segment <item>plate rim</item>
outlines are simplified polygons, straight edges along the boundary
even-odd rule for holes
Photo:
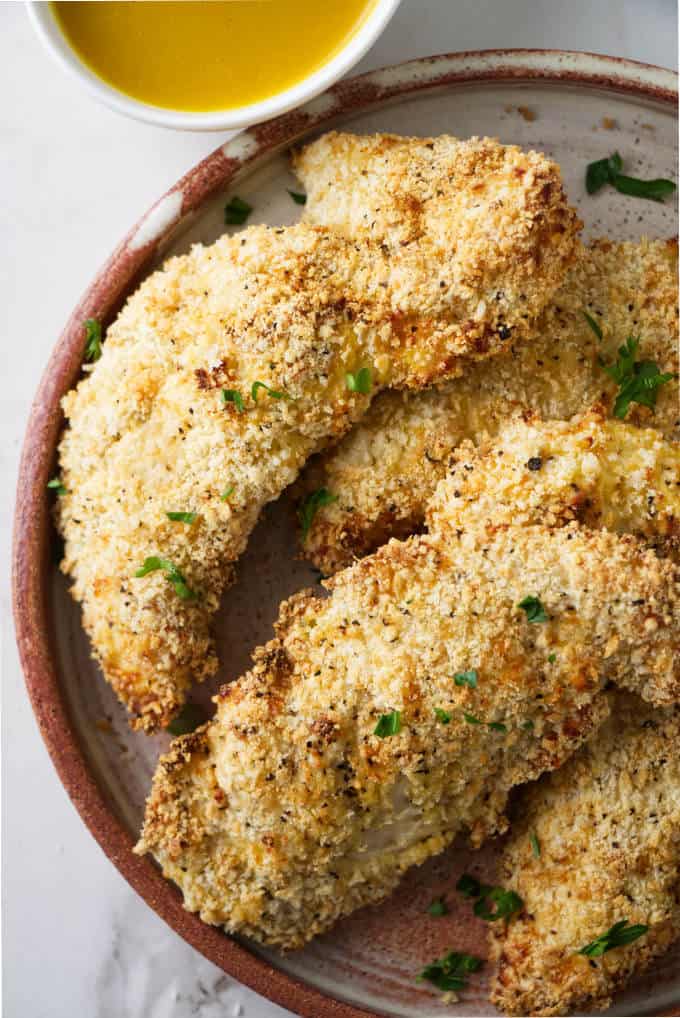
[[[176,933],[225,972],[270,1000],[305,1018],[379,1018],[376,1013],[327,995],[298,978],[272,966],[266,959],[183,908],[181,895],[149,858],[132,855],[133,839],[96,782],[62,692],[54,654],[55,637],[49,604],[49,554],[54,536],[46,485],[51,473],[62,423],[61,398],[81,373],[84,319],[97,316],[106,326],[175,234],[205,203],[249,170],[250,166],[340,118],[432,91],[485,82],[492,84],[540,82],[578,86],[623,94],[678,109],[677,74],[670,70],[622,58],[575,51],[540,49],[494,49],[435,55],[392,65],[341,81],[304,106],[241,132],[194,166],[136,222],[93,279],[70,316],[48,360],[29,412],[18,474],[12,556],[13,613],[19,657],[31,703],[44,743],[63,786],[93,837],[129,884]],[[679,1014],[680,990],[678,1000],[665,1015]]]

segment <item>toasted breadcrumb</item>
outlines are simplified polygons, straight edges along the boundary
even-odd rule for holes
[[[612,996],[680,936],[680,707],[654,711],[629,694],[613,695],[611,716],[600,731],[563,768],[528,789],[517,804],[518,821],[502,858],[502,877],[524,900],[524,912],[507,926],[495,923],[492,932],[492,955],[498,966],[492,989],[492,1002],[508,1015],[564,1015],[576,1009],[585,1014],[610,1005]],[[648,933],[593,960],[577,952],[623,920],[650,927]],[[530,842],[532,831],[541,849],[536,857]]]
[[[312,463],[301,481],[300,493],[324,486],[337,496],[337,501],[318,511],[302,551],[323,573],[330,574],[385,542],[391,536],[406,536],[422,527],[425,506],[438,481],[445,475],[452,450],[465,438],[478,442],[495,433],[513,411],[527,408],[546,418],[566,419],[595,405],[610,414],[618,387],[599,364],[615,362],[618,348],[629,335],[640,335],[640,357],[655,360],[662,372],[678,372],[677,244],[664,242],[614,243],[602,241],[583,251],[559,291],[536,325],[533,338],[486,364],[474,365],[465,376],[440,389],[417,394],[389,392],[379,396],[359,425],[335,447]],[[633,403],[625,419],[657,429],[669,438],[680,439],[680,411],[677,379],[659,388],[656,412]],[[582,313],[586,310],[600,326],[604,337],[599,341]]]
[[[283,605],[275,639],[256,653],[253,670],[220,692],[216,719],[196,734],[177,741],[161,761],[152,786],[139,852],[151,851],[184,893],[186,906],[207,921],[282,947],[297,947],[357,907],[383,899],[408,867],[442,850],[460,830],[467,830],[474,844],[506,826],[503,811],[511,788],[563,763],[607,715],[606,683],[628,686],[658,703],[679,690],[678,643],[678,570],[632,536],[586,530],[573,521],[555,530],[539,524],[495,527],[475,518],[460,527],[452,485],[442,482],[453,498],[451,519],[441,496],[430,534],[390,544],[329,581],[330,599],[301,594]],[[529,623],[519,604],[527,595],[538,597],[549,619],[538,626]],[[380,739],[374,731],[381,716],[400,711],[399,733]],[[455,685],[453,675],[473,668],[477,675],[476,688]],[[448,725],[437,720],[436,707],[451,715]]]
[[[437,529],[440,512],[448,525],[466,526],[472,517],[497,526],[538,523],[556,527],[575,519],[593,529],[603,528],[615,532],[636,534],[663,555],[677,555],[680,538],[680,444],[666,441],[657,431],[602,417],[593,413],[564,422],[512,417],[494,438],[477,447],[466,441],[454,452],[447,477],[438,487],[426,511],[427,526]]]
[[[73,578],[73,594],[83,607],[83,621],[104,674],[132,715],[132,725],[149,730],[165,725],[182,704],[190,684],[214,673],[217,664],[209,626],[235,559],[241,554],[262,507],[293,481],[308,456],[345,431],[366,409],[372,395],[385,386],[419,386],[461,373],[467,361],[498,352],[506,344],[506,322],[522,322],[539,313],[573,256],[578,224],[562,193],[557,167],[544,158],[488,142],[476,161],[452,167],[446,187],[457,195],[434,225],[395,248],[368,238],[352,240],[302,224],[288,229],[253,228],[174,259],[144,282],[109,329],[100,361],[63,402],[67,423],[60,447],[60,471],[67,493],[58,499],[57,520],[67,546],[62,569]],[[507,229],[503,243],[477,244],[474,264],[467,259],[451,275],[453,237],[468,229],[494,237]],[[135,574],[149,556],[169,561],[183,577],[183,598],[161,569],[137,578]],[[367,365],[371,369],[372,394],[349,393],[345,376]],[[169,510],[197,513],[192,526],[168,520]],[[489,283],[502,289],[506,277],[509,290],[498,303],[486,300]],[[244,408],[236,401],[220,403],[220,390],[238,392]],[[249,395],[256,380],[285,397],[276,398],[263,389]],[[484,199],[502,188],[504,203]],[[518,277],[527,279],[526,292],[517,292]]]

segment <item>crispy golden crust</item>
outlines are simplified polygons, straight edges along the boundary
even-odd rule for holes
[[[351,242],[326,231],[301,225],[284,230],[256,227],[174,259],[142,284],[109,330],[101,360],[63,403],[68,425],[60,445],[60,469],[68,494],[59,499],[58,522],[67,543],[63,569],[73,577],[73,595],[82,603],[84,623],[103,671],[132,715],[132,724],[149,730],[165,724],[182,703],[189,685],[216,671],[216,657],[208,628],[235,559],[240,555],[262,507],[294,479],[305,460],[331,437],[339,437],[366,409],[371,397],[347,391],[346,374],[370,365],[374,393],[386,386],[418,386],[462,372],[466,361],[495,353],[505,342],[498,332],[498,314],[478,300],[474,308],[454,279],[440,286],[449,251],[427,236],[395,252],[364,239]],[[511,202],[528,205],[523,221],[528,244],[549,245],[545,268],[536,266],[535,277],[550,292],[558,266],[570,263],[575,243],[575,218],[564,202],[555,165],[534,156],[535,169],[507,184]],[[138,579],[134,574],[148,556],[161,556],[179,568],[197,599],[182,600],[160,570]],[[497,273],[517,271],[511,248],[478,253],[481,268],[489,256]],[[220,403],[220,389],[239,391],[245,408]],[[167,511],[197,512],[193,526],[167,520]],[[256,380],[292,398],[275,399],[262,388],[253,399],[249,391]],[[536,192],[541,171],[555,185]],[[451,185],[469,193],[472,181],[453,179]]]
[[[651,710],[634,697],[619,693],[613,699],[611,717],[600,731],[563,768],[530,788],[516,805],[519,819],[502,859],[503,880],[524,898],[524,912],[506,927],[495,923],[492,934],[492,954],[498,964],[492,991],[493,1004],[509,1015],[563,1015],[577,1008],[583,1013],[608,1006],[613,995],[680,936],[680,709]],[[631,944],[610,951],[594,960],[575,953],[622,920],[649,926],[649,932]],[[541,854],[535,857],[530,835],[536,836]]]
[[[609,710],[601,689],[610,681],[631,686],[653,697],[679,685],[673,654],[678,641],[677,578],[673,568],[631,537],[583,530],[573,523],[556,530],[535,526],[443,531],[391,544],[329,581],[330,599],[301,595],[284,604],[275,639],[255,655],[255,668],[220,693],[216,718],[197,735],[176,742],[155,775],[139,851],[151,851],[184,893],[186,906],[207,921],[281,947],[295,947],[329,927],[339,917],[389,894],[407,868],[442,850],[460,829],[467,829],[474,843],[505,826],[503,811],[510,788],[561,764],[602,721]],[[551,621],[532,626],[517,603],[529,594],[540,597]],[[400,710],[402,731],[384,739],[373,734],[380,716]],[[453,675],[475,669],[477,688],[454,684]],[[436,719],[435,708],[450,712],[448,725]]]
[[[530,340],[487,363],[472,366],[465,376],[440,389],[417,394],[386,392],[377,399],[359,425],[333,449],[311,464],[301,483],[301,493],[323,486],[338,496],[338,501],[318,510],[302,552],[328,575],[385,542],[390,536],[406,536],[422,527],[425,505],[439,480],[446,474],[450,454],[464,438],[477,442],[494,433],[517,408],[529,409],[546,418],[566,419],[596,405],[610,414],[617,387],[599,365],[600,357],[612,364],[618,347],[629,335],[640,335],[640,356],[655,360],[662,371],[677,371],[677,244],[658,241],[616,244],[603,240],[582,252],[560,290],[541,317]],[[680,439],[678,385],[676,380],[660,388],[656,412],[633,404],[626,420],[656,428],[669,438]],[[600,343],[582,316],[584,308],[600,323],[604,337]]]
[[[554,528],[574,519],[593,529],[604,528],[611,531],[638,535],[663,555],[677,555],[680,538],[680,444],[666,441],[656,430],[640,428],[593,413],[564,422],[512,417],[494,438],[475,448],[469,441],[461,444],[452,456],[447,477],[436,490],[425,515],[429,528],[467,526],[472,518],[495,526],[543,523]]]
[[[481,314],[505,344],[511,338],[520,339],[548,301],[545,286],[552,294],[564,278],[565,252],[574,253],[573,236],[579,227],[574,210],[566,204],[558,167],[541,154],[501,145],[494,139],[416,138],[382,134],[366,136],[329,132],[294,156],[294,166],[307,191],[304,221],[341,230],[350,238],[377,242],[389,258],[407,262],[420,247],[433,252],[431,286],[448,301],[453,301],[457,314],[473,323]]]

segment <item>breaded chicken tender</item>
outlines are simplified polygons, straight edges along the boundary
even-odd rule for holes
[[[414,270],[420,272],[418,251],[423,245],[432,252],[430,284],[448,308],[475,333],[480,318],[501,347],[526,335],[545,305],[564,278],[566,252],[574,254],[573,234],[581,225],[565,201],[558,168],[542,154],[498,143],[496,139],[474,138],[464,141],[449,136],[419,138],[382,134],[367,136],[329,132],[293,156],[294,169],[307,190],[304,221],[344,232],[352,240],[367,239],[379,245],[389,259],[398,261],[410,273],[412,253],[418,257]]]
[[[596,405],[610,414],[618,389],[601,365],[615,363],[619,346],[630,336],[640,336],[639,358],[655,360],[662,372],[678,372],[677,244],[664,242],[616,243],[601,241],[582,251],[557,294],[539,319],[530,341],[510,348],[492,362],[475,364],[465,375],[442,388],[416,394],[386,392],[377,399],[359,425],[336,446],[311,465],[301,481],[301,495],[322,487],[333,493],[338,500],[319,509],[303,545],[303,554],[328,575],[384,543],[390,536],[406,536],[422,527],[425,507],[437,483],[446,474],[451,453],[465,438],[478,443],[495,432],[516,409],[528,409],[546,418],[567,419]],[[677,379],[659,387],[655,411],[633,403],[625,420],[657,429],[668,438],[680,439],[680,412]],[[582,312],[586,311],[602,330],[601,341],[587,322]]]
[[[612,996],[680,936],[680,709],[652,710],[632,695],[618,694],[612,697],[612,714],[601,730],[561,769],[528,788],[517,805],[518,823],[503,854],[502,877],[525,901],[522,914],[507,925],[492,924],[492,956],[498,963],[491,996],[496,1007],[511,1015],[564,1015],[575,1009],[585,1014],[610,1005]],[[625,921],[624,932],[632,926],[649,927],[647,932],[598,956],[583,955],[582,949]]]
[[[149,730],[167,723],[180,706],[191,683],[214,673],[217,664],[209,627],[222,592],[262,508],[292,482],[307,458],[333,437],[338,438],[365,411],[373,394],[387,386],[419,387],[462,372],[468,362],[497,352],[506,342],[500,318],[512,314],[512,301],[486,306],[479,290],[474,301],[467,282],[446,276],[464,208],[455,207],[446,217],[447,236],[422,233],[396,252],[367,240],[350,241],[328,231],[302,225],[285,229],[253,228],[174,259],[144,282],[109,329],[102,358],[63,402],[68,425],[60,445],[60,471],[67,493],[59,499],[58,523],[67,545],[62,569],[73,578],[73,596],[82,603],[84,624],[104,674],[132,715],[132,725]],[[574,254],[577,222],[562,193],[557,167],[541,156],[526,156],[526,172],[503,181],[504,199],[522,221],[520,246],[490,244],[478,251],[478,272],[512,280],[520,271],[535,284],[517,316],[537,314]],[[349,392],[347,377],[365,367],[371,372],[371,393]],[[448,186],[463,194],[476,190],[478,182],[454,173]],[[496,144],[496,160],[521,164],[521,155]],[[487,229],[495,230],[496,210],[488,208]]]
[[[541,525],[459,528],[457,519],[446,520],[440,505],[435,532],[394,542],[329,581],[330,599],[299,595],[284,604],[273,641],[255,653],[253,670],[220,691],[215,719],[196,733],[176,740],[156,771],[138,852],[150,851],[183,892],[186,907],[209,922],[283,948],[297,947],[358,907],[379,901],[392,891],[407,868],[441,851],[463,829],[475,844],[507,825],[503,813],[510,789],[562,764],[607,717],[606,683],[631,687],[658,703],[679,692],[677,570],[633,537],[588,531],[573,522],[555,530]],[[538,598],[547,618],[534,625],[520,604],[528,597]]]
[[[439,515],[449,525],[468,526],[472,518],[497,526],[540,523],[555,527],[575,519],[590,528],[633,534],[643,539],[660,554],[677,556],[680,537],[680,444],[666,441],[658,432],[592,413],[566,422],[511,418],[494,438],[475,448],[470,441],[462,443],[453,455],[447,480],[438,487],[425,513],[429,529],[440,528]]]

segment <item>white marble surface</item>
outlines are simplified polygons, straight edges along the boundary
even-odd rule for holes
[[[2,262],[0,266],[1,375],[0,418],[0,488],[5,494],[1,521],[3,658],[3,998],[5,1018],[231,1018],[273,1018],[286,1012],[236,984],[190,948],[162,923],[132,891],[90,837],[59,784],[40,739],[25,694],[11,629],[8,582],[9,534],[16,464],[30,402],[45,360],[72,305],[126,227],[184,171],[218,144],[221,136],[171,133],[125,120],[92,103],[45,56],[30,29],[22,3],[0,2],[0,162]],[[438,51],[515,46],[587,49],[670,66],[676,65],[677,25],[675,0],[603,0],[406,0],[388,30],[360,67],[364,69]]]

